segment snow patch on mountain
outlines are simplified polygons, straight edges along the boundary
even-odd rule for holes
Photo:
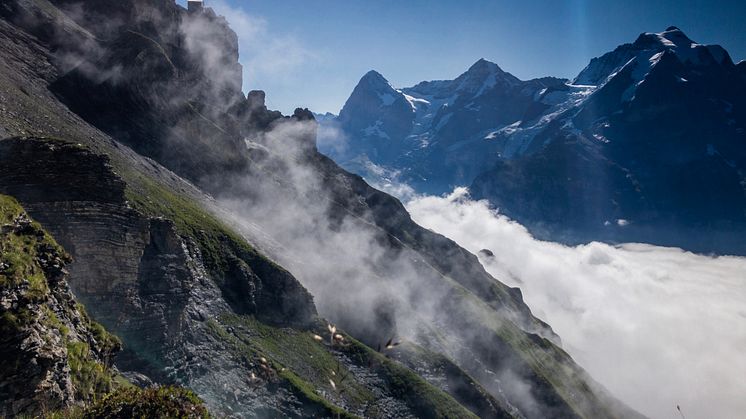
[[[383,122],[379,120],[374,123],[363,130],[364,134],[369,137],[373,136],[386,139],[390,139],[389,135],[381,129]]]
[[[518,121],[488,134],[490,141],[501,137],[506,141],[501,156],[505,158],[513,158],[524,153],[533,142],[536,136],[546,128],[552,122],[564,115],[573,116],[567,115],[568,111],[581,105],[596,90],[596,86],[565,84],[566,89],[547,92],[538,101],[549,107],[539,118],[532,122]],[[564,128],[572,128],[565,121]],[[572,133],[577,134],[573,127]]]
[[[404,97],[409,103],[411,106],[413,111],[417,112],[420,107],[428,108],[432,104],[428,100],[421,98],[415,97],[404,93],[399,89],[398,92],[402,93]]]
[[[643,52],[636,57],[637,58],[631,60],[621,71],[625,70],[628,66],[632,66],[632,84],[622,93],[622,102],[629,102],[633,100],[637,89],[645,80],[650,71],[659,63],[664,52],[657,53],[646,59],[647,52]],[[608,78],[611,79],[616,76],[616,73]]]

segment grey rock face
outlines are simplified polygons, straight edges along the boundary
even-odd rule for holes
[[[62,11],[69,10],[70,24],[85,27],[80,40],[59,36],[53,41],[60,44],[55,54],[56,64],[64,71],[51,86],[53,93],[78,115],[141,154],[163,162],[165,166],[196,182],[217,172],[245,167],[245,149],[234,123],[238,120],[245,124],[264,123],[272,117],[265,108],[253,106],[242,94],[242,68],[238,61],[238,39],[225,20],[208,8],[199,13],[189,13],[172,2],[150,2],[132,0],[123,2],[100,2],[94,5],[86,5],[85,13],[74,12],[79,2],[58,1]],[[54,17],[45,18],[37,17],[38,25],[18,23],[36,34],[38,26],[55,27]]]
[[[0,140],[0,191],[13,194],[70,250],[76,261],[70,265],[71,285],[79,299],[90,308],[91,314],[126,343],[126,348],[116,361],[122,369],[139,371],[160,382],[188,385],[207,397],[218,397],[223,384],[229,383],[220,371],[234,368],[238,371],[243,369],[230,354],[220,355],[223,345],[208,333],[208,322],[227,312],[237,311],[255,315],[276,324],[306,324],[315,317],[315,309],[309,295],[289,274],[268,264],[240,254],[232,257],[236,267],[228,270],[222,280],[214,278],[205,267],[200,249],[194,241],[178,234],[172,222],[162,219],[149,219],[128,206],[124,196],[124,183],[114,174],[105,157],[93,154],[77,146],[57,141],[30,139]],[[239,403],[237,409],[249,409]]]
[[[518,412],[534,417],[553,415],[605,417],[615,410],[611,400],[557,345],[550,328],[531,315],[518,290],[504,286],[486,273],[476,258],[451,241],[414,224],[398,201],[368,186],[362,179],[345,172],[314,149],[312,113],[301,109],[288,119],[261,106],[258,93],[249,101],[218,88],[191,56],[172,26],[183,13],[172,2],[133,2],[135,16],[113,4],[91,2],[91,11],[111,9],[127,25],[108,29],[96,26],[96,13],[71,19],[45,20],[52,27],[75,24],[97,34],[94,44],[103,48],[71,72],[64,68],[37,27],[12,20],[0,20],[0,37],[21,42],[0,43],[0,84],[24,86],[28,94],[10,88],[0,91],[9,101],[0,116],[0,125],[17,138],[0,141],[0,187],[18,196],[68,246],[77,259],[71,267],[73,289],[88,302],[95,317],[123,337],[125,349],[118,361],[123,370],[141,372],[158,381],[183,383],[197,391],[219,415],[312,417],[333,415],[332,404],[365,416],[468,417],[468,410],[493,413]],[[302,264],[328,244],[302,248],[304,256],[287,251],[301,235],[280,238],[283,230],[270,224],[254,230],[263,214],[248,212],[246,232],[219,224],[213,213],[232,221],[232,215],[179,175],[190,178],[215,195],[225,193],[249,202],[269,192],[276,200],[269,212],[299,207],[295,217],[285,218],[307,234],[319,227],[338,232],[346,225],[355,226],[381,248],[377,259],[353,259],[376,286],[421,286],[438,292],[433,302],[414,292],[397,319],[383,309],[372,313],[385,332],[369,334],[360,305],[360,293],[339,296],[348,304],[334,314],[334,321],[352,334],[343,336],[349,347],[318,341],[313,335],[330,333],[315,315],[312,297],[290,273],[261,255],[260,249],[301,275],[306,273]],[[451,373],[414,372],[352,339],[390,338],[398,323],[433,305],[441,308],[414,333],[422,351],[448,358]],[[480,84],[513,87],[513,79],[482,63],[452,88],[467,100],[481,89]],[[503,392],[511,382],[497,380],[484,370],[500,370],[508,364],[519,379],[529,383],[539,407],[515,406],[520,395]],[[350,371],[349,393],[335,392],[328,378],[330,368]],[[338,271],[339,255],[320,278],[343,286],[348,273]],[[121,84],[117,84],[108,70],[123,63]],[[409,263],[406,278],[390,261],[398,259]],[[200,88],[175,89],[191,77]],[[526,353],[535,350],[552,361],[545,364]],[[292,172],[300,165],[314,174],[302,177]],[[282,129],[300,124],[300,136]],[[148,4],[163,12],[150,19]],[[56,137],[74,141],[70,144],[38,137]],[[128,110],[126,123],[118,120],[122,108]],[[448,332],[445,342],[438,338],[440,328]],[[255,247],[233,232],[242,232]],[[463,371],[476,377],[470,384]],[[453,394],[464,407],[442,392]],[[154,159],[146,159],[127,146]]]
[[[379,143],[372,143],[365,146],[367,152],[386,160],[392,159],[403,152],[401,139],[407,136],[412,129],[415,118],[415,111],[402,93],[394,89],[380,73],[371,71],[362,78],[341,112],[339,119],[340,123],[352,132],[369,134]]]
[[[44,232],[22,213],[8,224],[3,224],[0,236],[3,255],[16,254],[15,258],[7,264],[0,262],[0,332],[0,357],[3,361],[0,367],[0,415],[6,416],[27,415],[37,415],[89,401],[81,397],[80,383],[74,383],[69,351],[72,345],[84,345],[82,351],[88,362],[97,363],[104,368],[110,367],[109,361],[117,347],[106,347],[103,342],[95,340],[99,337],[91,327],[86,315],[80,311],[67,283],[68,273],[65,267],[70,259]],[[36,278],[25,277],[15,278],[10,269],[23,272],[36,271]],[[24,238],[24,247],[15,247],[10,237]]]

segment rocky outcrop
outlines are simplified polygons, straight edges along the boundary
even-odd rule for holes
[[[134,378],[144,373],[157,382],[181,383],[195,390],[218,414],[304,417],[355,414],[370,417],[392,416],[469,417],[475,412],[502,415],[516,412],[537,417],[547,412],[590,417],[610,416],[603,393],[590,388],[593,382],[550,340],[557,340],[548,327],[532,317],[518,293],[487,276],[474,257],[451,242],[414,224],[397,201],[375,190],[318,154],[314,146],[315,128],[310,112],[300,109],[289,119],[267,110],[259,92],[246,99],[229,87],[235,84],[235,66],[228,66],[228,85],[195,60],[184,34],[185,12],[171,2],[123,2],[124,8],[106,1],[81,14],[59,13],[46,24],[86,28],[94,45],[71,70],[59,59],[74,49],[51,41],[26,21],[0,20],[0,68],[0,129],[15,137],[0,141],[0,191],[12,192],[75,256],[69,283],[80,299],[88,304],[94,317],[122,337],[125,348],[116,364]],[[445,380],[429,380],[361,343],[387,339],[404,322],[410,322],[414,344],[450,360]],[[335,255],[325,240],[297,245],[318,232],[341,233],[350,226],[377,246],[371,257],[347,257],[345,246]],[[527,381],[540,402],[536,412],[511,404],[519,395],[503,392],[512,382],[475,373],[502,369],[515,363],[516,380]],[[286,266],[307,284],[331,286],[341,310],[327,309],[339,331],[318,318],[310,294],[294,276],[264,255]],[[264,210],[246,211],[237,226],[224,224],[238,218],[182,177],[190,178],[215,195],[253,204],[268,196]],[[394,315],[386,311],[387,297],[371,301],[354,285],[367,285],[398,302]],[[109,7],[118,18],[111,28],[99,28],[96,11]],[[220,20],[205,11],[207,31],[225,31]],[[403,298],[392,291],[403,287],[432,291],[436,297],[414,291]],[[26,10],[42,0],[12,0],[14,7]],[[271,224],[265,216],[289,210],[291,215]],[[227,57],[233,60],[230,33],[225,33]],[[297,235],[283,236],[288,223],[297,228]],[[365,329],[372,312],[374,329]],[[441,308],[431,316],[428,307]]]
[[[49,87],[63,70],[43,38],[36,38],[9,21],[0,19],[0,99],[0,132],[27,137],[0,141],[3,174],[0,189],[13,189],[70,247],[77,260],[70,266],[73,289],[90,302],[94,316],[121,335],[125,348],[116,363],[134,383],[175,382],[190,386],[219,414],[252,417],[259,415],[302,417],[335,415],[341,411],[334,404],[367,403],[375,393],[389,395],[374,404],[395,403],[404,417],[420,409],[467,418],[470,414],[445,394],[411,373],[384,360],[377,361],[387,365],[382,378],[371,379],[365,360],[347,379],[364,393],[350,392],[339,398],[333,397],[327,374],[345,359],[333,350],[324,363],[314,361],[331,349],[313,339],[306,329],[316,313],[308,293],[288,272],[266,258],[204,209],[216,206],[204,193],[152,160],[144,158],[81,119],[50,92]],[[253,108],[235,108],[234,119],[247,121],[246,131],[270,126],[281,114],[267,110],[254,93]],[[282,346],[269,345],[264,335],[282,332],[299,339]],[[250,328],[237,329],[227,320],[238,314],[252,321]],[[37,7],[37,2],[12,2],[16,11]],[[49,25],[72,24],[70,19],[61,13]],[[401,391],[418,396],[404,401],[395,400]],[[295,357],[292,363],[286,358],[287,347]],[[297,118],[308,118],[309,112],[299,111]],[[51,137],[73,139],[72,143],[47,138]],[[394,388],[391,383],[408,384]]]
[[[170,351],[180,351],[180,344],[168,339],[190,332],[191,321],[204,321],[207,317],[205,306],[215,314],[232,308],[239,313],[251,314],[278,324],[304,324],[312,320],[315,314],[311,298],[289,275],[271,263],[243,249],[232,251],[225,242],[215,244],[226,253],[222,272],[215,266],[205,267],[199,242],[179,235],[172,220],[150,219],[129,206],[125,197],[125,183],[114,173],[105,156],[96,155],[77,145],[51,140],[21,138],[0,141],[0,190],[17,197],[40,222],[47,226],[77,260],[71,267],[74,289],[84,303],[90,306],[94,316],[130,342],[128,352],[137,352],[141,347],[157,359],[170,357]],[[144,328],[161,331],[144,336],[139,332]],[[209,275],[217,275],[220,279],[212,280]]]
[[[70,267],[72,289],[89,308],[93,316],[122,338],[127,347],[117,360],[120,369],[141,371],[161,382],[174,382],[193,385],[214,372],[204,366],[215,364],[221,345],[207,334],[207,322],[227,312],[250,314],[276,325],[304,325],[314,320],[315,310],[311,297],[288,273],[247,248],[233,247],[230,237],[217,238],[215,251],[225,255],[224,259],[205,265],[201,246],[205,244],[179,234],[173,222],[165,219],[150,219],[129,206],[125,198],[125,184],[112,170],[105,156],[97,155],[79,146],[59,140],[26,139],[0,140],[0,190],[18,197],[42,224],[47,225],[76,259]],[[233,362],[229,357],[220,361],[226,364]]]
[[[72,288],[91,308],[91,314],[120,336],[125,345],[115,364],[129,377],[137,377],[144,373],[157,382],[182,384],[195,390],[216,413],[250,417],[263,414],[299,417],[331,415],[335,407],[306,386],[328,386],[328,371],[345,363],[346,355],[315,341],[307,330],[318,327],[314,305],[307,291],[288,273],[230,235],[213,238],[208,213],[197,214],[201,229],[185,235],[187,213],[172,214],[174,220],[144,216],[137,208],[148,209],[140,198],[130,204],[125,199],[128,186],[113,172],[107,158],[77,145],[49,139],[19,138],[0,141],[0,190],[14,193],[71,248],[76,261],[70,266]],[[397,408],[405,417],[425,408],[468,415],[467,411],[445,395],[410,373],[389,366],[374,374],[384,374],[385,379],[366,379],[366,361],[356,361],[349,368],[360,372],[353,374],[343,372],[359,391],[395,394],[390,382],[399,383],[403,376],[424,390],[409,402],[398,402]],[[286,336],[287,342],[279,347],[270,340],[275,336]],[[310,345],[312,353],[294,349],[296,345]],[[154,195],[155,187],[145,200],[168,198]],[[252,319],[239,327],[232,319]],[[325,363],[319,366],[313,357],[322,357]],[[337,403],[350,403],[344,399],[329,397]],[[288,360],[286,350],[291,349],[292,359]],[[358,393],[352,393],[348,400],[354,400]]]
[[[141,14],[136,14],[124,21],[110,39],[99,41],[93,51],[81,57],[83,62],[52,84],[52,91],[74,111],[89,122],[146,156],[165,162],[166,166],[196,181],[212,173],[239,169],[246,164],[245,149],[228,122],[223,120],[231,108],[248,108],[249,104],[241,92],[242,69],[237,62],[237,36],[228,28],[223,18],[219,18],[209,9],[204,13],[190,15],[172,3],[172,7],[153,15],[161,18],[147,21],[140,21]]]
[[[112,390],[111,360],[115,352],[119,350],[119,341],[89,319],[70,291],[66,267],[71,259],[38,224],[31,221],[14,199],[0,194],[0,326],[0,356],[3,360],[0,370],[0,416],[35,415],[63,409],[87,402]]]

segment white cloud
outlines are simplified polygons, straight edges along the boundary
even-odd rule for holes
[[[327,154],[343,154],[347,152],[349,144],[349,141],[347,136],[338,122],[334,121],[326,121],[319,124],[316,143],[319,150],[321,150]]]
[[[238,34],[241,62],[244,66],[244,85],[255,89],[257,80],[271,77],[274,81],[297,77],[305,64],[318,59],[318,55],[310,49],[294,36],[285,34],[286,31],[274,32],[267,21],[263,18],[250,15],[242,9],[234,7],[223,0],[212,0],[209,6],[219,14],[225,16],[232,28]]]
[[[391,244],[392,237],[375,226],[365,208],[360,195],[346,192],[356,188],[346,176],[339,176],[317,164],[309,164],[307,147],[311,146],[316,132],[314,123],[289,120],[280,123],[248,143],[255,157],[252,161],[252,170],[271,181],[263,182],[243,177],[222,179],[211,190],[224,189],[215,196],[226,211],[221,213],[244,234],[248,241],[292,273],[311,293],[321,316],[374,347],[392,338],[414,342],[430,350],[447,356],[482,380],[482,384],[497,397],[509,399],[511,404],[528,415],[544,408],[542,401],[533,399],[532,381],[522,381],[521,365],[514,365],[507,356],[499,363],[487,351],[467,349],[476,338],[474,331],[462,328],[464,322],[491,327],[503,313],[493,311],[478,298],[464,298],[460,310],[444,311],[443,306],[454,299],[453,285],[420,254],[406,246],[399,247]],[[333,182],[341,188],[329,188],[329,174],[337,177]],[[396,188],[393,181],[391,188],[406,194],[407,188]]]
[[[486,203],[469,200],[467,189],[460,188],[448,197],[421,197],[408,202],[407,207],[416,222],[449,237],[474,253],[486,248],[494,252],[494,259],[480,254],[480,259],[490,273],[500,280],[522,289],[525,299],[536,315],[549,322],[562,338],[566,350],[595,378],[626,403],[653,418],[679,418],[676,405],[690,418],[741,418],[746,408],[746,258],[700,256],[677,249],[638,244],[629,244],[616,247],[598,243],[569,247],[532,238],[524,227],[489,209]]]

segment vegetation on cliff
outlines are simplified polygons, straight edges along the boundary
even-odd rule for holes
[[[216,414],[307,417],[357,415],[373,417],[419,416],[434,417],[470,417],[470,413],[449,394],[449,389],[428,383],[427,373],[396,362],[339,331],[345,344],[319,342],[313,334],[327,336],[309,292],[287,271],[259,252],[251,242],[266,252],[269,247],[252,235],[249,242],[223,221],[212,199],[184,178],[197,182],[232,171],[245,175],[245,139],[260,135],[275,115],[242,99],[239,81],[233,90],[212,89],[213,72],[202,71],[202,55],[189,50],[183,24],[194,19],[172,2],[129,0],[86,1],[86,7],[69,14],[49,12],[79,1],[10,0],[0,8],[0,90],[5,101],[0,109],[0,192],[16,196],[76,257],[71,283],[94,317],[123,338],[130,359],[117,365],[160,382],[185,384],[199,394]],[[387,250],[413,249],[411,259],[421,260],[422,271],[451,286],[449,277],[483,298],[515,303],[519,317],[531,317],[520,298],[508,293],[475,292],[493,282],[473,257],[457,257],[464,249],[425,234],[420,227],[402,228],[408,218],[400,205],[348,176],[309,147],[307,155],[326,176],[320,191],[337,190],[333,217],[375,215],[358,221],[386,231]],[[110,354],[117,343],[93,325],[85,326],[81,309],[76,311],[77,323],[55,305],[40,310],[39,340],[51,339],[62,402],[47,407],[71,405],[76,397],[93,399],[100,412],[140,414],[131,403],[159,396],[126,389],[107,397],[100,397],[117,383],[109,375]],[[496,352],[488,339],[480,347],[483,359],[501,367],[513,352],[537,351],[530,364],[555,363],[555,359],[542,357],[541,347],[516,327],[504,340],[513,343]],[[247,188],[266,186],[273,189],[288,176],[278,167],[246,179]],[[200,39],[234,39],[224,22],[209,18],[196,35]],[[79,53],[81,65],[73,72],[48,58]],[[41,277],[21,293],[43,297],[47,291]],[[237,64],[237,45],[210,49],[228,53],[229,64]],[[547,373],[576,368],[569,359],[562,359]],[[178,76],[160,70],[165,58],[180,69]],[[542,394],[555,394],[557,390],[540,381]],[[21,262],[29,246],[16,242]],[[83,27],[85,31],[57,31],[64,23],[68,28]],[[28,365],[29,361],[21,358],[10,365]],[[596,404],[595,395],[588,395],[589,404]],[[350,330],[362,340],[367,334]],[[98,54],[78,50],[83,45]],[[283,199],[295,199],[291,191]],[[413,245],[431,242],[431,247]]]
[[[389,357],[370,348],[340,330],[320,322],[307,330],[281,329],[267,326],[249,316],[226,315],[209,323],[212,333],[230,345],[231,350],[256,368],[255,375],[258,381],[283,382],[308,401],[320,404],[328,414],[338,417],[375,417],[396,416],[402,412],[409,411],[417,416],[438,418],[455,417],[467,418],[476,416],[450,396],[427,382],[412,371]]]
[[[69,257],[53,239],[43,230],[39,224],[30,220],[16,200],[8,196],[0,195],[0,251],[0,287],[5,288],[27,283],[23,295],[31,301],[40,301],[48,294],[49,289],[43,267],[38,263],[43,260],[47,263],[50,256],[59,259],[51,262],[59,264],[64,261],[68,261]],[[2,315],[12,322],[16,324],[10,312],[6,312]]]
[[[81,305],[76,303],[67,285],[65,265],[72,259],[41,226],[29,218],[15,199],[0,194],[0,304],[2,311],[0,318],[0,330],[3,336],[0,348],[4,361],[2,368],[2,412],[10,414],[37,413],[41,410],[60,408],[79,403],[89,403],[112,390],[115,382],[110,362],[112,355],[122,347],[120,341],[88,317]]]
[[[67,287],[65,265],[72,259],[39,224],[28,217],[19,203],[12,197],[0,194],[0,304],[2,311],[0,318],[0,354],[4,361],[0,369],[0,415],[60,418],[110,418],[155,417],[203,418],[210,417],[200,399],[190,391],[179,387],[164,387],[141,390],[131,385],[112,368],[113,355],[121,349],[121,341],[89,317],[82,304],[77,303]]]
[[[66,411],[49,414],[48,419],[66,418],[71,419],[115,419],[148,418],[206,419],[211,417],[203,402],[190,390],[175,386],[163,386],[143,389],[132,387],[122,388],[108,394],[89,407],[81,409],[71,409]]]

